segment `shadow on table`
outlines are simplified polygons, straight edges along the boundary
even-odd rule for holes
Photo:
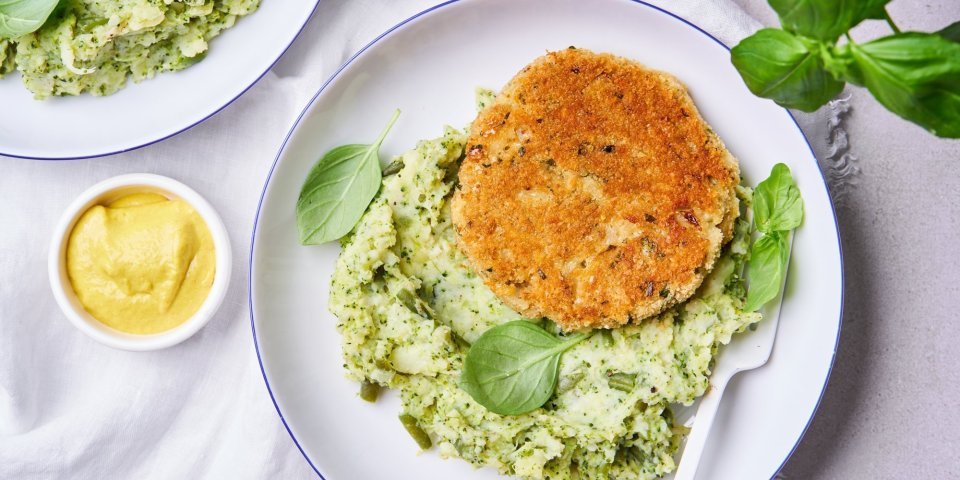
[[[872,283],[877,274],[877,268],[871,260],[868,236],[865,231],[868,226],[850,208],[840,208],[837,212],[844,255],[845,289],[842,329],[835,361],[828,385],[816,414],[802,441],[778,477],[784,479],[805,479],[822,478],[824,467],[831,464],[832,458],[838,450],[836,440],[847,436],[848,430],[853,427],[859,417],[854,410],[861,404],[867,388],[870,352],[872,347],[869,342],[872,318],[879,318],[874,298],[876,291]]]

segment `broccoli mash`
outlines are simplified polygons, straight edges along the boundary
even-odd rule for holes
[[[151,78],[160,72],[181,70],[201,60],[209,48],[208,42],[235,23],[237,19],[256,10],[261,0],[65,0],[58,8],[44,26],[37,31],[12,40],[0,40],[0,77],[18,69],[25,85],[39,100],[57,95],[77,95],[85,91],[99,96],[112,94],[125,86],[128,76],[135,82]]]
[[[330,309],[338,317],[348,377],[400,390],[405,420],[414,419],[443,457],[455,457],[525,479],[564,479],[657,478],[675,469],[673,456],[686,429],[674,424],[670,404],[690,404],[708,388],[710,368],[718,347],[730,341],[733,334],[762,319],[759,314],[742,312],[745,294],[740,275],[748,245],[749,223],[740,219],[735,236],[707,281],[691,300],[639,325],[598,332],[569,351],[561,359],[559,384],[556,395],[540,409],[519,416],[500,416],[485,409],[457,386],[463,360],[470,344],[491,326],[520,318],[504,305],[468,267],[464,255],[457,249],[448,205],[466,138],[463,132],[448,127],[442,138],[420,142],[415,149],[397,158],[403,168],[384,179],[381,191],[351,235],[345,239],[332,282]]]

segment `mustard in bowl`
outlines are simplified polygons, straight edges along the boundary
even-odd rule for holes
[[[204,199],[183,184],[162,176],[146,174],[133,174],[111,178],[88,189],[66,211],[54,236],[49,259],[51,286],[61,308],[74,325],[95,339],[110,346],[130,350],[150,350],[170,346],[186,339],[202,327],[217,309],[226,291],[230,273],[230,246],[226,231],[218,215]]]

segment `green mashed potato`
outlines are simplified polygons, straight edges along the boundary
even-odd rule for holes
[[[469,268],[465,256],[457,249],[448,205],[466,138],[463,132],[449,127],[442,138],[420,142],[415,149],[396,158],[403,165],[399,172],[384,179],[381,191],[351,235],[345,239],[332,281],[330,309],[339,319],[345,365],[350,378],[400,390],[404,414],[414,417],[443,457],[459,457],[475,465],[492,467],[504,474],[527,479],[653,479],[675,470],[674,455],[686,430],[673,422],[671,404],[689,405],[708,388],[710,369],[719,345],[728,343],[733,334],[762,319],[758,313],[742,312],[745,293],[740,276],[748,245],[750,223],[740,220],[734,237],[709,278],[691,300],[657,317],[635,325],[597,333],[562,355],[558,392],[544,407],[520,416],[500,416],[485,409],[457,386],[468,345],[489,328],[520,317],[503,304]]]
[[[36,32],[11,40],[0,39],[0,77],[19,69],[25,86],[39,99],[60,95],[77,95],[85,91],[99,96],[112,94],[125,86],[128,76],[136,82],[154,77],[157,73],[181,70],[201,60],[208,50],[208,42],[235,23],[237,19],[256,10],[261,0],[65,0],[43,27]]]

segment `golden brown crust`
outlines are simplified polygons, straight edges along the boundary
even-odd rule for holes
[[[487,285],[510,306],[527,317],[548,317],[568,331],[588,327],[613,327],[656,314],[693,294],[711,267],[723,243],[730,238],[739,209],[734,189],[739,182],[738,164],[702,119],[683,85],[672,77],[623,58],[579,49],[568,49],[541,56],[515,76],[491,105],[481,112],[472,126],[451,208],[460,246]]]

